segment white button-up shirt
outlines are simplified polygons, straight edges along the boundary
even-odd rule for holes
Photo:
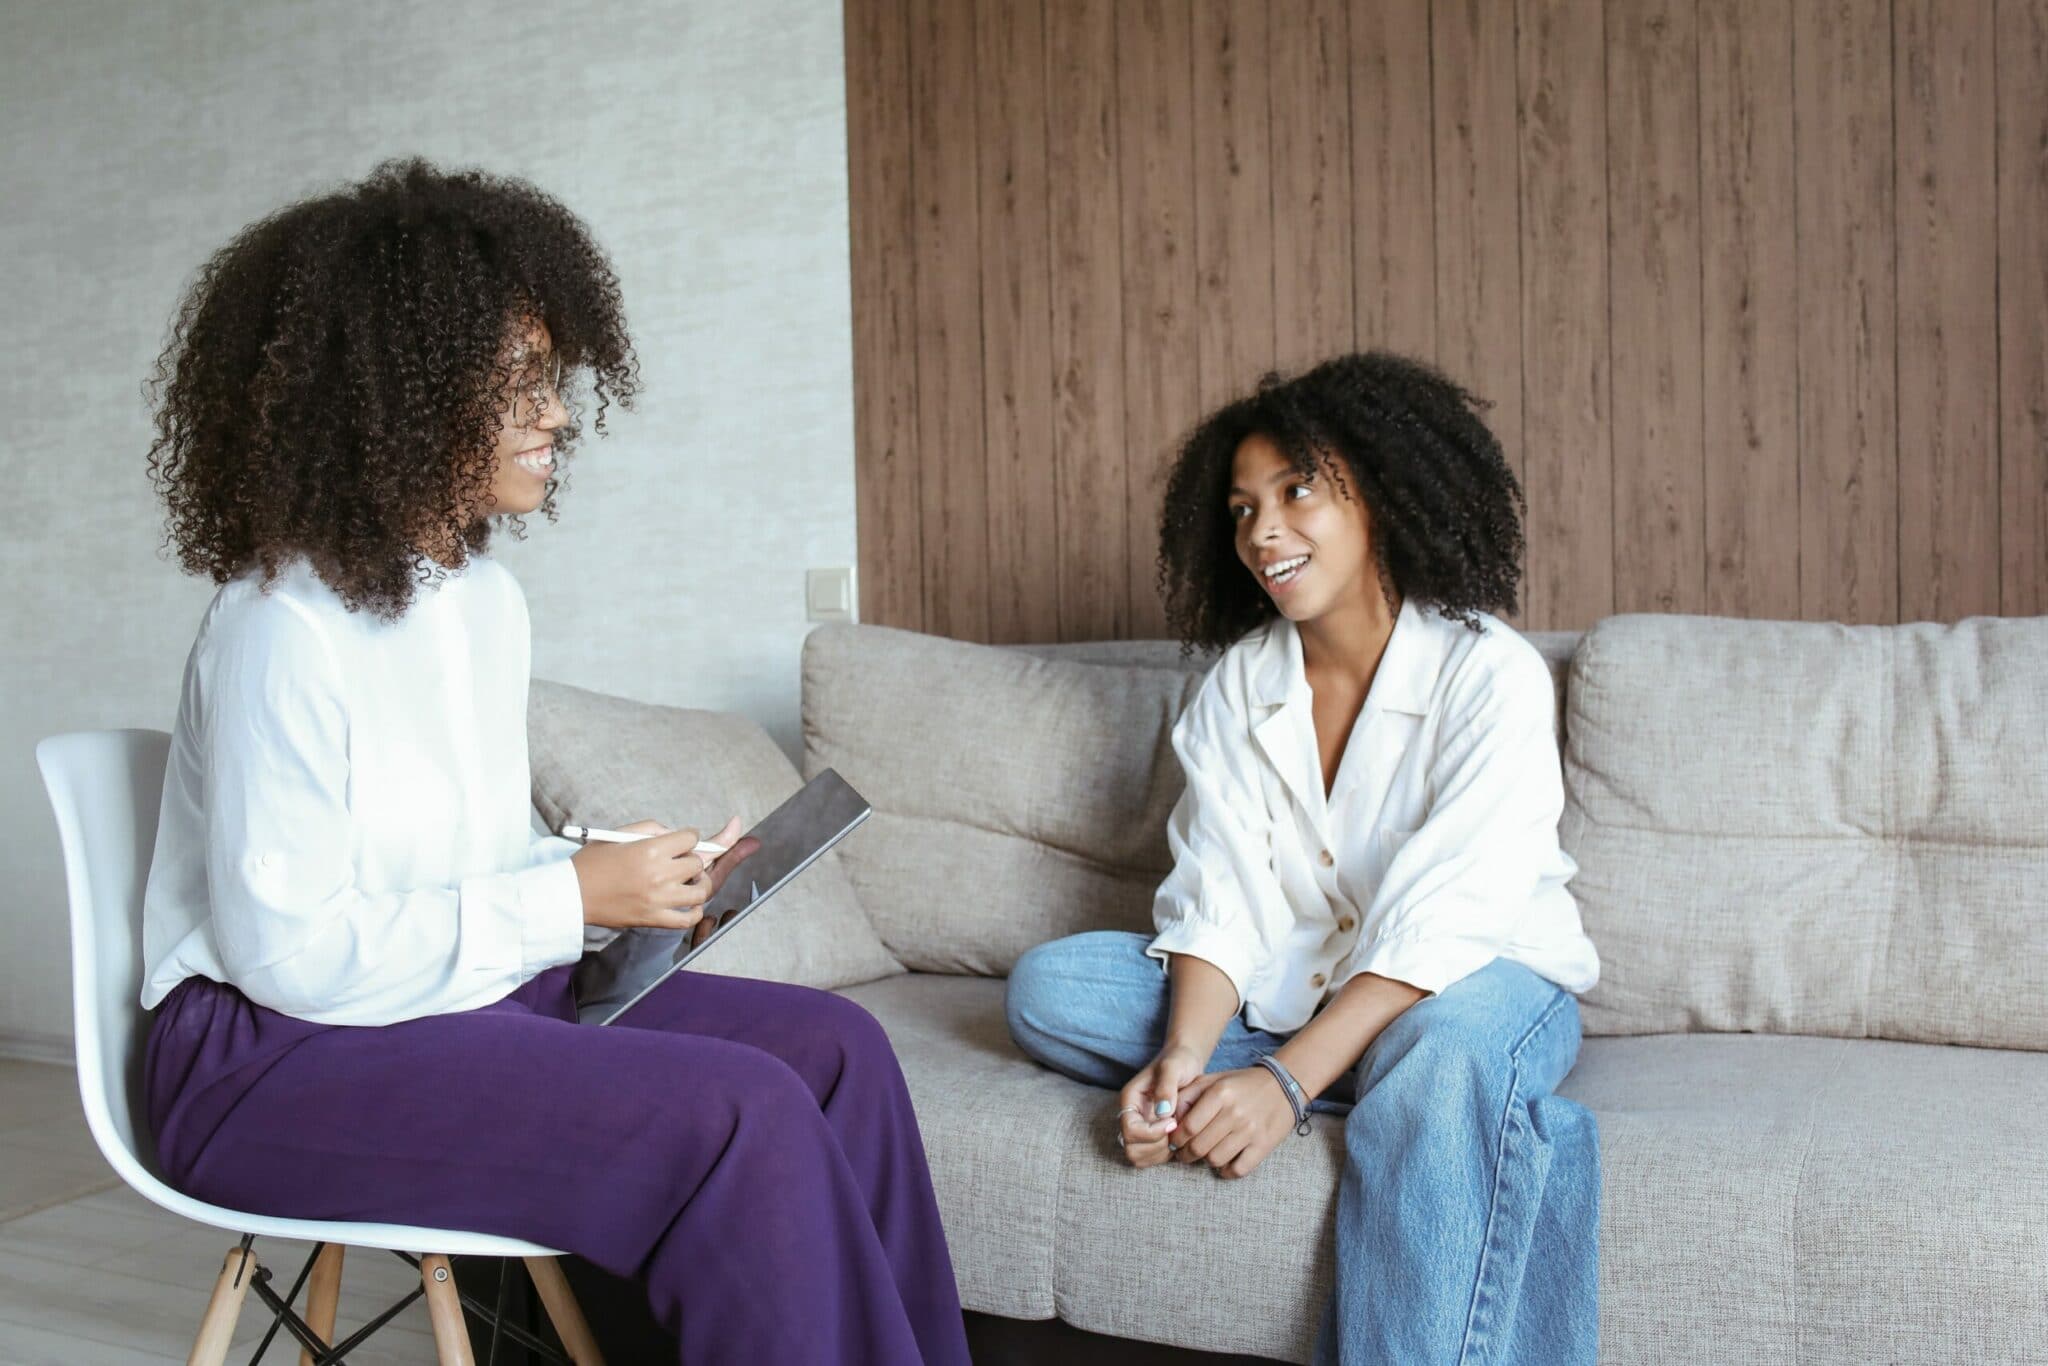
[[[411,609],[395,623],[353,612],[299,560],[264,594],[253,570],[222,586],[206,613],[186,667],[145,901],[145,1007],[194,974],[233,984],[254,1002],[315,1022],[369,1026],[489,1004],[547,968],[578,959],[585,943],[581,896],[568,841],[533,834],[526,730],[531,637],[525,599],[511,573],[486,556],[434,587],[422,587]]]
[[[1403,605],[1326,797],[1298,628],[1279,618],[1232,646],[1214,666],[1172,733],[1188,784],[1167,829],[1175,866],[1155,897],[1153,957],[1184,953],[1210,961],[1230,978],[1251,1026],[1285,1033],[1300,1028],[1351,978],[1369,971],[1435,993],[1500,957],[1519,962],[1571,992],[1584,992],[1598,980],[1598,959],[1565,883],[1577,870],[1556,836],[1563,798],[1551,677],[1542,657],[1510,627],[1482,613],[1479,633],[1408,601]]]

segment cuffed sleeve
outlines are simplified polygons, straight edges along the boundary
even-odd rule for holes
[[[1213,671],[1174,728],[1172,741],[1186,778],[1185,789],[1169,820],[1167,834],[1174,867],[1154,897],[1154,921],[1157,934],[1146,953],[1165,962],[1170,954],[1184,953],[1212,963],[1230,979],[1242,1010],[1269,954],[1259,925],[1285,915],[1283,892],[1270,866],[1270,841],[1253,814],[1264,809],[1251,770],[1250,745],[1240,709],[1227,696],[1218,671]]]
[[[1385,871],[1366,917],[1377,931],[1332,980],[1332,990],[1361,973],[1377,973],[1434,994],[1502,956],[1542,879],[1571,865],[1558,846],[1557,826],[1563,803],[1562,779],[1554,734],[1553,696],[1547,672],[1532,651],[1499,679],[1451,702],[1456,711],[1440,732],[1441,753],[1433,768],[1435,794],[1423,824],[1404,840]]]
[[[574,871],[569,861],[583,846],[574,840],[550,833],[535,835],[529,847],[528,867],[558,862]],[[586,923],[582,925],[581,943],[583,952],[595,951],[609,944],[621,932],[614,928]],[[581,921],[580,881],[577,885],[578,917]]]

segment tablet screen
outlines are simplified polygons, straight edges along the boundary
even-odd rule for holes
[[[721,889],[703,908],[703,917],[692,931],[637,929],[625,931],[598,954],[587,956],[575,974],[580,1019],[608,1024],[671,973],[706,952],[742,920],[864,821],[872,811],[867,802],[834,771],[828,768],[744,834],[725,857],[732,866]]]

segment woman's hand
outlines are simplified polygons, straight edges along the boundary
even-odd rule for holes
[[[1173,1156],[1168,1137],[1180,1127],[1177,1115],[1183,1088],[1201,1076],[1206,1059],[1187,1048],[1168,1046],[1121,1090],[1119,1124],[1125,1158],[1133,1167],[1142,1168],[1159,1165]],[[1164,1099],[1176,1107],[1165,1116],[1154,1117],[1155,1102]]]
[[[1255,1067],[1198,1076],[1181,1095],[1183,1114],[1180,1127],[1183,1139],[1175,1156],[1180,1163],[1206,1162],[1221,1176],[1231,1180],[1250,1174],[1295,1126],[1294,1112],[1276,1078],[1264,1067]]]
[[[640,821],[620,828],[628,833],[647,833],[650,838],[627,844],[590,844],[571,858],[581,887],[585,923],[618,929],[645,927],[687,930],[699,923],[702,905],[716,893],[733,870],[753,849],[733,846],[742,828],[735,817],[711,840],[728,847],[727,855],[714,859],[710,868],[691,851],[701,840],[693,829],[670,831],[656,821]]]

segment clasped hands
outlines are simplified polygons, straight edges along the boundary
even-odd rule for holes
[[[1118,1121],[1124,1156],[1137,1169],[1174,1161],[1186,1164],[1207,1163],[1219,1176],[1233,1180],[1250,1174],[1295,1126],[1293,1111],[1276,1078],[1262,1066],[1212,1073],[1203,1071],[1206,1060],[1191,1050],[1170,1046],[1122,1088]],[[1155,1103],[1162,1099],[1173,1101],[1172,1113],[1154,1118]]]

